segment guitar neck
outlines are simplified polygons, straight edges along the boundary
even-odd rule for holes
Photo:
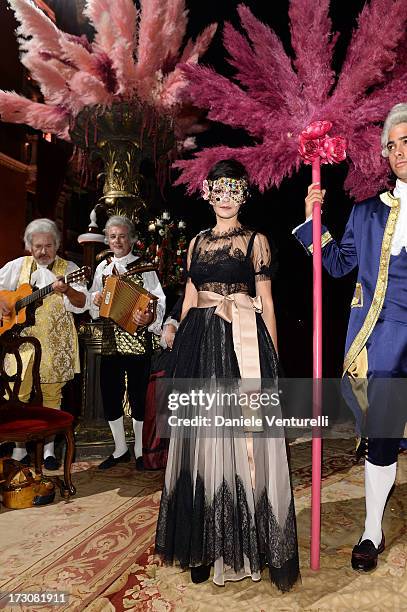
[[[38,289],[31,294],[17,301],[15,305],[16,312],[24,308],[37,301],[42,299],[48,295],[53,292],[53,283],[50,284],[40,289]],[[70,283],[70,274],[63,279],[65,283]]]

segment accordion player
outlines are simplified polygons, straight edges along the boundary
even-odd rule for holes
[[[132,253],[132,246],[135,240],[135,226],[127,217],[113,215],[108,220],[105,227],[105,233],[111,254],[99,263],[96,269],[92,286],[89,292],[89,308],[91,317],[104,323],[97,329],[101,331],[101,352],[99,378],[104,415],[112,432],[114,443],[114,450],[98,467],[103,470],[113,468],[116,464],[129,462],[131,458],[126,439],[124,423],[124,408],[128,408],[132,418],[134,437],[134,454],[137,470],[143,469],[142,446],[142,433],[145,405],[145,397],[150,371],[151,357],[154,350],[158,348],[163,317],[165,310],[165,296],[154,267]],[[137,329],[130,327],[133,317],[139,325]],[[108,318],[99,317],[108,306]],[[141,301],[148,305],[143,309]]]
[[[109,318],[127,332],[133,335],[137,330],[137,325],[132,315],[136,309],[143,311],[148,310],[153,313],[153,322],[156,317],[156,305],[159,298],[149,292],[130,278],[124,274],[120,276],[107,276],[102,293],[102,301],[100,307],[100,316],[104,318]]]

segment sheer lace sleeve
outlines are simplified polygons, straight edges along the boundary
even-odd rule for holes
[[[268,241],[265,235],[259,233],[255,236],[252,253],[252,259],[256,282],[271,280],[273,271],[272,270],[272,264],[271,249]]]
[[[190,275],[190,270],[192,257],[194,253],[196,241],[198,237],[199,236],[195,236],[190,242],[187,253],[187,276],[189,279]]]

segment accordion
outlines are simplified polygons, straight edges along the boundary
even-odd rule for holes
[[[106,280],[102,294],[102,302],[100,306],[100,317],[109,318],[127,332],[133,335],[136,331],[138,326],[133,320],[132,315],[137,308],[143,312],[147,309],[151,310],[155,316],[156,305],[158,298],[130,279],[117,276],[109,276]]]

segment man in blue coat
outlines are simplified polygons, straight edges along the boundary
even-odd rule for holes
[[[407,378],[407,103],[401,103],[392,108],[384,124],[381,141],[383,156],[388,158],[390,167],[397,179],[393,193],[389,191],[354,205],[340,244],[333,239],[326,227],[322,226],[321,238],[323,265],[333,277],[342,277],[357,267],[358,275],[351,309],[346,343],[342,386],[345,399],[358,417],[358,427],[362,437],[357,451],[365,456],[365,482],[366,512],[365,529],[352,554],[352,568],[361,571],[370,571],[376,567],[378,555],[384,550],[385,542],[382,526],[382,518],[388,496],[395,481],[398,451],[406,420],[406,408],[400,398],[400,379]],[[306,201],[306,222],[294,230],[295,236],[308,251],[312,253],[312,212],[314,203],[323,201],[324,193],[318,184],[311,184]]]

